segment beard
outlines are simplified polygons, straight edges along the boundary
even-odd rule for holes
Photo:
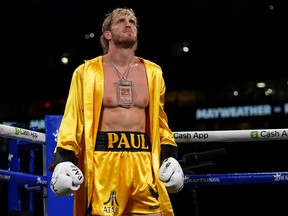
[[[113,40],[115,45],[116,46],[120,48],[126,48],[124,49],[131,48],[137,43],[137,37],[127,36],[123,37],[125,36],[118,36],[112,35]]]

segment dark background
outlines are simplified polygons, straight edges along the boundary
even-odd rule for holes
[[[33,0],[19,1],[15,0],[1,2],[1,33],[0,37],[1,45],[1,98],[8,98],[15,97],[19,100],[24,100],[50,98],[62,98],[66,96],[72,70],[85,59],[92,58],[102,53],[99,41],[101,33],[101,25],[105,14],[118,6],[125,6],[133,8],[139,20],[139,47],[137,55],[153,60],[162,66],[169,90],[176,89],[198,89],[217,88],[232,83],[242,83],[248,80],[270,80],[286,78],[287,64],[287,2],[278,0],[237,0],[233,1],[223,0],[218,1],[204,0],[164,2],[142,1],[107,1],[99,2],[91,0]],[[64,67],[59,59],[64,55],[70,58],[70,63]],[[184,44],[190,48],[190,53],[182,53],[181,48]],[[85,39],[85,35],[94,33],[95,38]]]
[[[1,26],[0,43],[1,47],[0,110],[0,122],[15,121],[25,124],[32,119],[43,118],[45,114],[63,114],[64,106],[72,74],[75,68],[85,60],[103,54],[99,42],[102,22],[106,13],[118,6],[132,7],[136,13],[139,23],[139,47],[136,54],[157,63],[162,67],[167,88],[167,103],[166,108],[171,129],[177,131],[282,128],[287,128],[287,114],[280,114],[269,117],[207,120],[195,120],[195,109],[203,107],[238,106],[260,104],[282,104],[287,102],[288,92],[287,82],[288,78],[287,2],[278,0],[237,0],[233,1],[223,0],[217,1],[209,0],[177,1],[173,2],[139,1],[43,0],[17,1],[1,1]],[[287,184],[260,184],[258,185],[246,185],[202,187],[196,188],[199,216],[215,214],[228,215],[273,215],[286,213],[287,191]],[[213,160],[215,165],[196,169],[194,173],[283,172],[287,170],[288,161],[286,153],[286,140],[277,142],[243,143],[211,143],[179,144],[179,157],[186,153],[196,151],[200,152],[223,147],[227,150],[227,155]],[[177,215],[196,215],[192,196],[186,187],[180,193],[170,195]],[[7,140],[1,138],[1,168],[7,169],[7,152],[5,147]],[[271,95],[265,96],[262,90],[257,89],[255,84],[264,80],[273,91]],[[0,182],[2,197],[6,199],[6,183]],[[38,209],[35,215],[41,215],[41,197],[37,196]],[[62,65],[60,59],[63,55],[69,58],[69,65]],[[187,54],[180,50],[185,44],[190,50]],[[232,90],[239,90],[239,97],[232,96]],[[0,207],[6,211],[7,202],[2,202]],[[89,33],[94,33],[95,37],[84,39]],[[46,101],[50,104],[49,108],[45,107]]]

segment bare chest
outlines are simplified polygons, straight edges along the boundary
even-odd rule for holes
[[[108,64],[104,65],[104,90],[103,107],[115,107],[119,105],[119,103],[126,103],[133,102],[133,106],[138,106],[136,107],[144,108],[148,106],[149,100],[148,82],[145,68],[143,64],[137,64],[133,64],[126,75],[125,80],[123,78],[125,71],[119,69],[121,74],[112,66]],[[120,82],[124,80],[129,82]]]

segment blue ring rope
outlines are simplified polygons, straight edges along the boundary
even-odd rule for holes
[[[288,172],[262,172],[258,173],[241,173],[219,174],[191,174],[185,175],[185,186],[207,186],[228,185],[232,185],[255,184],[280,184],[288,182]],[[30,186],[34,186],[47,187],[47,177],[45,176],[38,175],[12,171],[4,170],[0,170],[0,180],[3,181],[15,182],[24,184],[28,184]]]

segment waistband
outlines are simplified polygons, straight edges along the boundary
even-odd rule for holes
[[[148,135],[146,133],[138,132],[122,132],[118,131],[114,132],[104,132],[100,131],[102,132],[97,132],[97,136],[95,148],[95,151],[121,151],[140,152],[138,151],[145,152],[151,152],[151,147]]]

